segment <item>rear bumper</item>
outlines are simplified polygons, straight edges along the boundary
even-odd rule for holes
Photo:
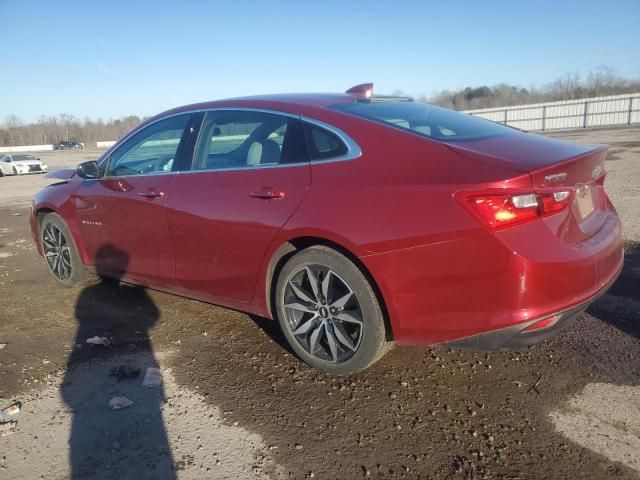
[[[567,327],[594,302],[609,289],[619,276],[621,268],[612,280],[599,292],[592,298],[567,310],[550,315],[544,318],[559,315],[559,319],[554,322],[550,327],[527,331],[526,328],[544,319],[540,318],[521,324],[452,341],[446,342],[447,346],[487,350],[494,350],[502,348],[514,348],[533,345],[552,337],[558,334]]]
[[[547,329],[521,335],[517,341],[533,343],[559,330],[610,286],[622,269],[623,255],[620,220],[611,206],[601,229],[586,241],[573,245],[563,242],[545,222],[535,222],[494,235],[482,230],[459,231],[455,238],[363,258],[365,264],[379,284],[389,315],[393,337],[397,343],[414,345],[447,344],[478,336],[494,339],[481,342],[498,347],[516,341],[516,336],[531,324],[554,315],[564,314],[557,324]]]

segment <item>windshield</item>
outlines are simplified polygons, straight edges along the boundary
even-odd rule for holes
[[[452,141],[474,140],[489,137],[513,133],[512,129],[493,122],[450,110],[421,103],[404,101],[400,102],[357,102],[334,105],[332,109],[366,118],[437,140]]]
[[[36,158],[34,156],[30,155],[13,155],[13,160],[16,161],[32,160],[36,160]]]

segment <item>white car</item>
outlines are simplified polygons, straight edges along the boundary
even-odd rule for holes
[[[34,173],[48,173],[48,166],[38,158],[32,155],[26,154],[7,154],[0,157],[0,177],[7,175],[18,175]]]

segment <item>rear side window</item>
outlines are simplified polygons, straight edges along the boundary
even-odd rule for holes
[[[232,122],[217,122],[210,131],[209,154],[227,154],[235,150],[243,144],[255,131],[262,123],[249,120],[253,119],[239,119],[238,121]]]
[[[305,135],[307,142],[311,160],[324,160],[345,155],[348,151],[347,147],[341,139],[336,134],[318,126],[307,123],[304,124]]]
[[[375,121],[433,139],[447,141],[456,141],[473,140],[512,133],[514,132],[511,128],[486,120],[466,114],[417,102],[357,102],[334,105],[333,109]]]
[[[298,118],[283,115],[246,110],[215,110],[207,113],[202,127],[194,165],[195,170],[218,170],[252,168],[286,164],[307,163],[309,158],[304,139],[301,122]]]

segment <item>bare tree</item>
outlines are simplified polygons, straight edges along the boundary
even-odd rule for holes
[[[21,131],[22,123],[21,119],[15,115],[11,114],[6,118],[5,123],[9,138],[12,143],[16,145],[25,145],[24,139]]]
[[[436,92],[429,97],[423,96],[418,100],[460,110],[499,107],[515,105],[536,103],[548,101],[566,100],[608,95],[640,92],[640,79],[628,80],[616,75],[615,70],[610,67],[603,66],[592,70],[584,80],[579,73],[569,73],[560,78],[541,87],[524,88],[506,84],[501,84],[493,86],[468,87],[456,91],[444,90],[440,92]]]
[[[97,141],[106,140],[116,140],[135,127],[143,120],[137,116],[129,116],[118,119],[114,119],[104,122],[101,118],[96,121],[86,118],[82,121],[69,114],[61,114],[57,116],[41,115],[37,121],[30,124],[25,124],[15,115],[8,116],[0,127],[0,146],[49,144],[64,140],[79,141],[91,145]]]

